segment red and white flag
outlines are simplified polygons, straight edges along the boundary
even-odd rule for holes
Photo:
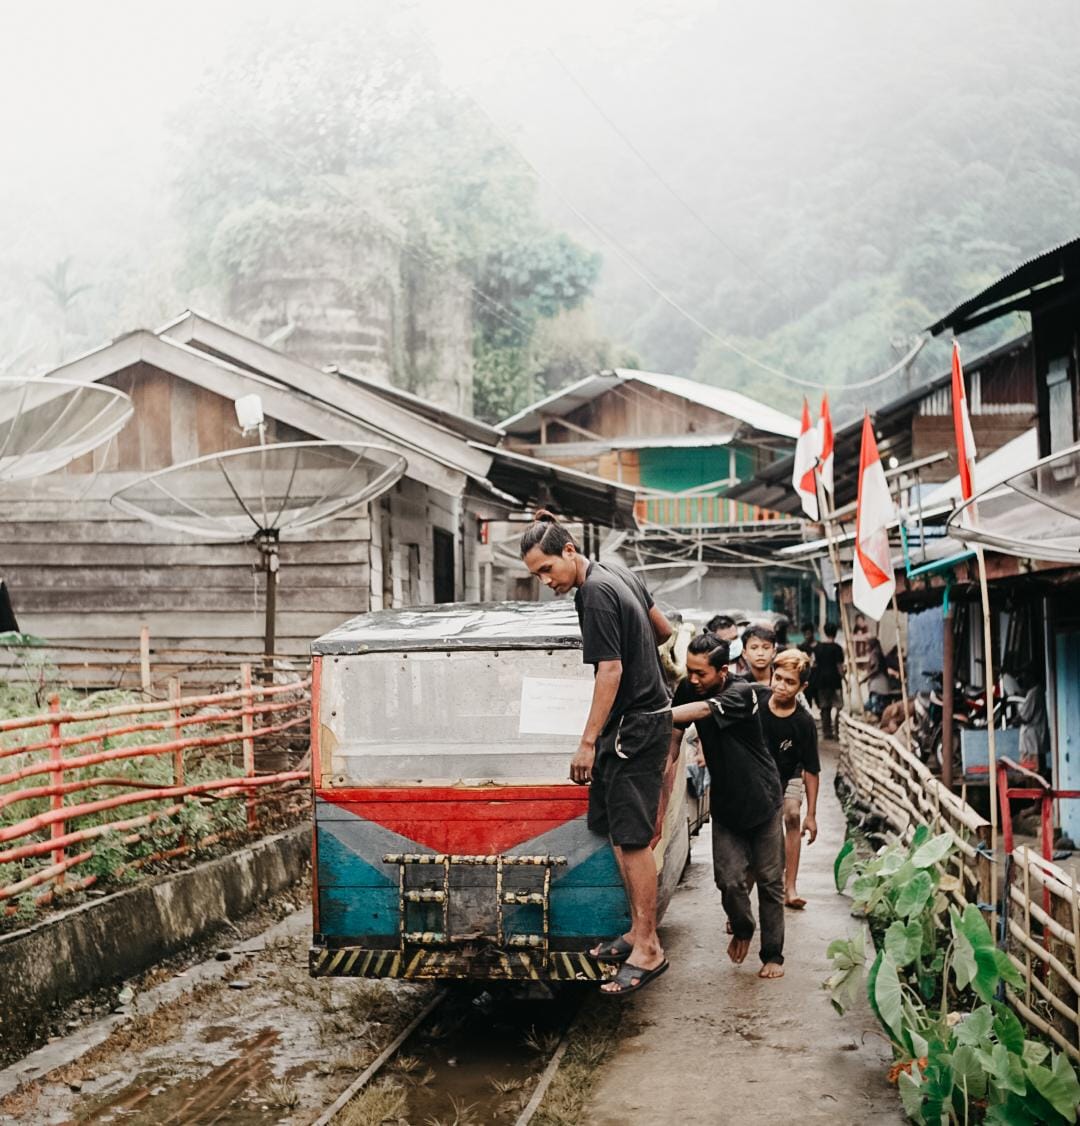
[[[890,603],[895,589],[895,583],[888,537],[888,528],[895,518],[895,508],[880,459],[868,411],[864,417],[860,458],[852,596],[855,607],[878,621]]]
[[[821,413],[819,421],[819,438],[820,454],[818,468],[818,473],[822,486],[827,492],[831,501],[834,495],[834,440],[832,423],[827,394],[822,399]]]
[[[801,429],[795,450],[792,482],[801,499],[802,508],[807,517],[815,522],[819,520],[819,509],[815,478],[818,453],[818,433],[812,424],[808,403],[804,397]]]
[[[974,464],[976,456],[976,448],[968,410],[958,342],[954,340],[952,355],[952,397],[954,425],[962,500],[967,501],[974,496]],[[975,515],[970,507],[964,512],[965,517]]]

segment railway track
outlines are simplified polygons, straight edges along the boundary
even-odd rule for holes
[[[410,1122],[504,1122],[513,1126],[527,1126],[533,1119],[566,1051],[581,997],[569,997],[537,1003],[547,1008],[543,1027],[533,1026],[522,1042],[533,1052],[532,1059],[507,1060],[503,1051],[494,1060],[483,1052],[494,1031],[505,1047],[510,1041],[500,1036],[507,1015],[504,1011],[501,1022],[488,1008],[464,1001],[450,989],[439,990],[378,1056],[310,1125],[331,1126],[367,1120],[360,1104],[391,1076],[390,1103],[399,1102],[388,1117]],[[549,1057],[540,1073],[536,1074],[535,1050]],[[461,1066],[465,1056],[473,1056],[465,1070]]]

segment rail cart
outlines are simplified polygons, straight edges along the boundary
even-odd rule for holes
[[[309,963],[312,975],[485,980],[592,980],[599,972],[585,952],[598,939],[625,932],[629,925],[627,902],[610,843],[586,827],[587,790],[568,781],[568,766],[587,712],[593,670],[582,663],[579,626],[571,603],[456,604],[364,614],[313,643],[312,773],[314,792],[313,874],[314,934]],[[668,764],[654,845],[662,912],[689,858],[685,766],[681,758]]]

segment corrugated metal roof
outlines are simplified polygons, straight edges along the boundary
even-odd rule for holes
[[[882,458],[895,455],[905,462],[910,456],[910,419],[920,402],[949,385],[952,373],[950,369],[870,412]],[[801,501],[791,485],[794,458],[792,454],[760,469],[754,478],[730,489],[727,495],[732,499],[794,515],[801,511]],[[853,501],[857,488],[857,476],[853,469],[857,466],[861,441],[862,419],[861,414],[834,431],[837,494],[835,500],[837,507]],[[1032,334],[1026,333],[965,362],[965,374],[971,376],[984,365],[1030,346]]]
[[[491,456],[492,462],[487,479],[499,490],[519,498],[527,505],[542,505],[554,507],[561,514],[616,528],[637,529],[634,507],[638,495],[633,487],[505,449],[488,447],[474,441],[473,446]]]
[[[985,314],[992,313],[994,306],[1031,289],[1080,273],[1080,238],[1074,238],[1030,258],[974,296],[964,301],[927,329],[934,336],[949,328],[958,334],[973,326],[965,323],[978,315],[980,324],[994,318]],[[1012,310],[1003,308],[1002,313]]]
[[[579,648],[581,644],[579,623],[572,598],[539,602],[460,603],[370,612],[353,618],[313,642],[311,653],[327,655],[360,655],[367,652],[392,651],[504,650],[562,648]]]
[[[679,376],[625,369],[617,369],[592,375],[535,403],[500,423],[499,427],[508,433],[525,434],[539,430],[542,415],[566,415],[620,385],[638,383],[687,400],[733,418],[755,429],[795,440],[799,431],[799,422],[795,418],[739,392],[713,386]]]

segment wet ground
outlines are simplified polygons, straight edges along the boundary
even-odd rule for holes
[[[892,1055],[867,1005],[840,1018],[833,1010],[820,985],[830,972],[825,950],[832,939],[854,933],[857,923],[849,916],[849,901],[835,893],[831,866],[845,835],[844,817],[834,792],[835,748],[823,747],[818,842],[803,851],[798,890],[809,901],[805,912],[786,911],[786,977],[776,981],[759,980],[756,943],[743,966],[736,967],[727,959],[723,912],[712,879],[709,828],[695,840],[689,877],[673,898],[661,932],[672,968],[639,996],[627,1001],[627,1026],[636,1026],[634,1034],[623,1037],[594,1089],[585,1122],[592,1126],[717,1126],[788,1122],[888,1126],[905,1122],[895,1088],[886,1082]]]
[[[133,1016],[78,1057],[56,1066],[68,1045],[60,1039],[38,1056],[46,1073],[0,1101],[0,1122],[18,1122],[19,1126],[100,1123],[154,1126],[224,1123],[234,1126],[309,1123],[357,1077],[432,995],[432,987],[394,982],[309,978],[307,969],[310,911],[298,911],[263,935],[221,950],[221,959],[193,967],[132,1001]],[[347,1126],[383,1123],[494,1123],[515,1121],[576,1004],[575,999],[527,1001],[472,993],[453,992],[374,1084],[341,1118]]]

